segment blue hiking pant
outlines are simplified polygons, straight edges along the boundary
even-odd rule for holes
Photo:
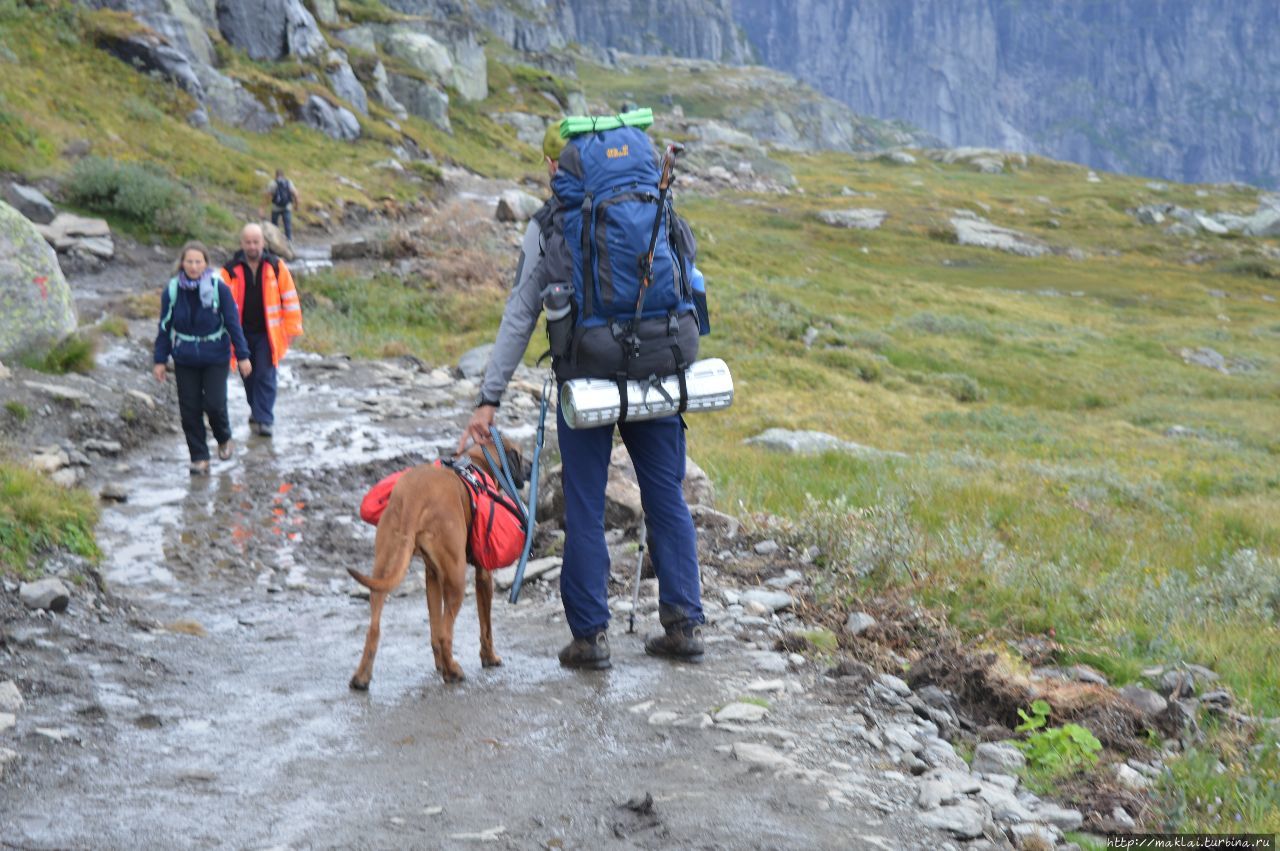
[[[273,365],[269,338],[265,332],[246,332],[246,337],[251,353],[252,370],[250,376],[243,380],[252,420],[263,425],[271,425],[275,422],[273,412],[277,394],[277,368]]]
[[[622,424],[618,428],[635,467],[652,548],[651,555],[659,585],[659,600],[664,613],[664,624],[673,614],[694,623],[703,623],[695,530],[682,490],[686,456],[684,425],[679,416]],[[567,620],[574,638],[588,637],[607,628],[610,616],[607,602],[610,561],[604,535],[605,495],[614,426],[570,430],[557,406],[558,438],[563,464],[565,546],[559,587]]]
[[[287,240],[292,241],[292,214],[291,209],[277,209],[273,208],[271,214],[271,224],[278,226],[283,219],[283,230]]]

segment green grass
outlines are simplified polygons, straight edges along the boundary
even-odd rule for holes
[[[95,365],[95,354],[96,344],[93,336],[89,334],[72,333],[47,349],[30,352],[22,357],[22,364],[28,368],[52,374],[64,374],[71,372],[86,374],[92,371]]]
[[[59,547],[93,560],[100,556],[93,534],[98,512],[93,498],[87,491],[59,487],[35,471],[0,460],[0,573],[29,579],[39,574],[37,558],[44,551]]]

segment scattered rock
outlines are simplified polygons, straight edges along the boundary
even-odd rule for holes
[[[648,719],[648,724],[652,726],[672,726],[679,718],[678,713],[671,711],[660,711],[651,714]]]
[[[23,381],[24,385],[28,388],[45,394],[57,400],[78,404],[89,404],[93,401],[91,395],[84,391],[62,385],[41,382]]]
[[[0,733],[6,732],[16,726],[16,714],[9,712],[0,712]]]
[[[60,613],[66,610],[70,599],[70,593],[62,581],[54,577],[50,577],[29,583],[21,583],[19,591],[20,598],[24,605],[32,609],[46,610]]]
[[[866,230],[874,230],[880,228],[888,215],[887,211],[871,208],[852,208],[841,210],[820,212],[818,216],[819,220],[826,224],[838,227]]]
[[[785,755],[771,746],[755,743],[737,742],[732,745],[731,756],[740,761],[755,766],[772,769],[781,769],[793,767],[796,763]]]
[[[558,556],[550,556],[538,559],[531,559],[526,565],[523,582],[528,583],[562,566],[562,559]],[[515,581],[516,564],[508,567],[493,571],[495,586],[500,590],[509,590]]]
[[[1150,787],[1150,780],[1128,765],[1122,763],[1114,765],[1114,772],[1117,783],[1124,788],[1131,791],[1140,792]]]
[[[95,452],[102,455],[111,456],[118,456],[122,451],[123,447],[119,442],[110,440],[96,439],[88,439],[82,444],[82,448],[86,451]]]
[[[758,542],[753,548],[756,553],[760,555],[769,555],[775,553],[780,549],[780,545],[773,539]]]
[[[966,802],[954,805],[942,806],[923,815],[920,821],[926,826],[946,831],[961,839],[973,839],[983,835],[984,819],[982,813],[973,805]]]
[[[876,625],[876,620],[870,615],[864,612],[854,612],[849,615],[845,625],[846,631],[851,635],[857,636],[862,634],[872,627]]]
[[[972,772],[983,774],[1004,775],[1016,775],[1026,764],[1025,755],[1010,742],[984,742],[977,745],[971,765]]]
[[[1167,701],[1153,690],[1131,684],[1119,689],[1119,695],[1149,719],[1156,717],[1165,711],[1167,707]]]
[[[112,259],[114,255],[114,246],[109,225],[104,219],[88,218],[66,213],[59,213],[49,224],[35,226],[42,237],[59,253],[80,253],[94,256],[104,260]]]
[[[1073,831],[1079,828],[1083,822],[1083,815],[1077,810],[1061,807],[1054,804],[1042,804],[1036,811],[1037,818],[1063,831]]]
[[[911,694],[911,690],[908,684],[900,678],[890,674],[882,674],[877,677],[877,682],[894,693],[901,697],[905,697]]]
[[[498,200],[495,213],[497,220],[505,222],[526,222],[544,205],[542,200],[530,194],[517,190],[510,190],[502,193]]]
[[[983,220],[954,217],[950,219],[959,244],[987,248],[1029,257],[1039,257],[1049,253],[1049,247],[1041,241],[1015,230],[1000,227]]]
[[[921,784],[917,800],[918,805],[923,809],[930,810],[945,804],[953,803],[956,798],[955,790],[947,781],[938,779],[928,780]]]
[[[716,723],[754,723],[763,719],[768,713],[766,707],[757,704],[744,702],[734,702],[728,704],[713,715]]]
[[[24,707],[24,700],[16,684],[12,681],[7,681],[0,684],[0,711],[16,713]]]
[[[493,344],[485,344],[467,351],[459,360],[458,369],[463,377],[472,380],[478,380],[482,378],[489,359],[490,354],[493,348]]]
[[[806,455],[827,452],[841,452],[868,457],[907,457],[902,453],[881,450],[846,441],[826,433],[815,431],[796,431],[772,427],[761,434],[743,441],[750,445],[758,445],[774,451]]]
[[[790,609],[794,604],[793,598],[785,592],[768,590],[764,588],[753,588],[741,593],[740,598],[741,602],[744,606],[749,603],[757,603],[765,608],[769,612],[776,612]]]
[[[101,500],[112,502],[123,503],[127,502],[129,497],[127,489],[120,483],[112,482],[104,485],[99,492],[99,496]]]
[[[1229,374],[1226,358],[1214,349],[1207,347],[1202,347],[1196,349],[1182,348],[1179,353],[1187,364],[1196,365],[1218,371],[1224,374]]]
[[[904,151],[891,151],[882,155],[880,159],[885,162],[900,165],[912,165],[917,163],[916,157]]]
[[[38,190],[25,185],[14,182],[7,184],[5,191],[5,200],[30,221],[37,224],[49,224],[55,217],[56,211],[52,203]]]

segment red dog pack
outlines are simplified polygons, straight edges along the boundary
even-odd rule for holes
[[[497,487],[492,476],[486,471],[470,464],[457,465],[436,460],[432,465],[437,467],[446,466],[458,474],[470,493],[472,509],[472,518],[468,541],[469,561],[486,570],[500,569],[514,564],[520,557],[526,537],[526,527],[522,516],[509,497]],[[409,468],[388,475],[371,488],[361,502],[360,515],[364,521],[376,526],[386,509],[395,486],[400,478]]]

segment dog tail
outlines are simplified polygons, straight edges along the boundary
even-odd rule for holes
[[[389,592],[395,589],[400,583],[403,576],[399,577],[389,577],[384,580],[378,580],[360,573],[351,567],[347,569],[351,577],[364,586],[375,592]]]
[[[403,531],[404,525],[400,516],[402,511],[400,503],[394,498],[379,522],[375,538],[375,556],[373,576],[366,576],[349,567],[348,572],[356,581],[375,592],[387,593],[395,589],[406,576],[414,548],[414,536]]]

